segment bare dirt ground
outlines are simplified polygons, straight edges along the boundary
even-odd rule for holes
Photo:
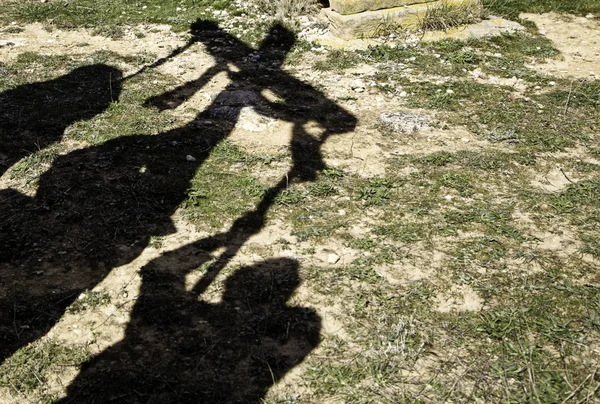
[[[359,123],[355,131],[330,138],[322,147],[327,163],[367,178],[385,174],[389,158],[441,151],[480,150],[498,147],[459,126],[445,129],[428,128],[414,135],[385,136],[376,127],[381,113],[405,108],[403,98],[368,91],[356,92],[354,83],[357,78],[369,82],[370,67],[363,67],[340,74],[317,72],[307,67],[295,67],[288,70],[297,77],[321,88],[326,95],[357,116]],[[158,246],[149,247],[136,259],[127,265],[113,269],[107,277],[93,289],[111,295],[111,304],[79,313],[66,313],[45,338],[90,346],[92,355],[103,351],[121,340],[141,284],[138,272],[141,267],[160,255],[206,236],[175,214],[177,232],[161,239]],[[67,54],[84,56],[100,50],[112,51],[122,55],[147,54],[154,58],[164,57],[186,42],[182,35],[172,34],[167,26],[139,26],[134,31],[144,33],[144,38],[135,37],[132,30],[123,39],[117,40],[92,35],[84,30],[62,31],[47,31],[40,23],[22,27],[21,33],[0,33],[0,62],[9,62],[25,51],[53,55]],[[543,33],[562,51],[563,60],[551,60],[531,67],[537,70],[567,77],[585,78],[600,75],[600,23],[585,18],[564,16],[527,14],[523,17],[535,22]],[[326,268],[341,268],[363,253],[348,247],[346,241],[334,239],[319,245],[299,241],[290,235],[290,230],[284,222],[274,222],[264,227],[260,233],[252,237],[237,254],[230,266],[250,264],[277,257],[294,257],[304,263],[315,262]],[[228,139],[245,150],[260,154],[274,154],[286,148],[292,136],[290,123],[259,116],[247,107],[244,111]],[[445,253],[420,251],[417,243],[413,248],[414,259],[380,267],[380,274],[392,283],[402,284],[410,280],[428,278],[442,262]],[[333,336],[343,339],[347,332],[342,318],[349,315],[346,308],[316,299],[307,286],[301,284],[293,300],[312,306],[323,320],[324,339]],[[195,46],[159,68],[163,73],[172,75],[180,84],[194,79],[213,65],[213,60],[200,44]],[[441,312],[481,310],[483,299],[470,286],[455,286],[435,296],[435,309]],[[204,108],[230,83],[225,75],[219,75],[189,101],[170,113],[185,118]],[[548,166],[548,172],[538,174],[533,183],[549,192],[557,192],[580,178],[568,178],[560,168]],[[562,236],[552,233],[540,235],[539,248],[556,249],[565,253],[565,246],[574,244],[567,231]],[[294,381],[303,370],[299,367],[284,378],[275,388],[283,391],[296,385]],[[60,375],[60,383],[54,387],[59,397],[76,375],[72,372]],[[366,215],[357,219],[351,232],[358,236],[362,229],[377,218]],[[290,168],[284,164],[274,166],[264,175],[270,178],[280,178]],[[218,281],[206,293],[208,301],[218,302],[220,290]],[[5,175],[0,181],[0,188],[19,186]],[[307,132],[318,138],[322,128],[315,124],[307,126]],[[282,249],[276,242],[283,238],[293,241],[290,249]],[[123,64],[121,68],[128,74],[134,73],[139,66]],[[437,119],[431,112],[412,110],[433,120]],[[4,402],[23,402],[22,398],[4,397]],[[302,252],[314,247],[314,254],[308,255]],[[193,272],[188,282],[192,286],[195,282]],[[311,355],[323,355],[318,348]],[[74,144],[66,150],[78,148]],[[32,189],[22,189],[30,194]]]
[[[534,69],[560,76],[580,78],[596,78],[600,76],[598,60],[600,60],[600,21],[589,18],[550,13],[541,15],[531,14],[523,14],[522,18],[532,21],[538,26],[540,33],[550,39],[562,53],[562,60],[552,60],[543,64],[532,66]]]

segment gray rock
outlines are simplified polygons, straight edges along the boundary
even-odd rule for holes
[[[429,127],[429,118],[425,115],[413,112],[405,111],[394,111],[390,112],[385,112],[380,115],[380,123],[389,128],[393,131],[399,133],[414,133],[420,131]]]

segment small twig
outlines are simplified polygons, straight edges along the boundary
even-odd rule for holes
[[[110,97],[111,101],[114,101],[112,85],[112,73],[110,73],[109,76],[109,83]]]
[[[532,365],[532,363],[528,363],[527,369],[532,389],[533,392],[537,400],[537,402],[541,404],[541,401],[538,394],[537,389],[535,386],[535,377]]]
[[[577,402],[577,404],[581,404],[585,402],[588,402],[591,397],[595,396],[598,391],[600,388],[600,383],[598,383],[598,384],[593,391],[589,393],[586,397],[581,400]]]
[[[77,295],[77,293],[73,293],[68,295],[56,302],[56,304],[60,303],[76,295]]]
[[[197,370],[200,364],[209,353],[216,347],[217,343],[214,343],[198,360],[194,370]]]
[[[563,375],[562,377],[563,379],[571,389],[575,389],[571,383],[569,382],[567,377]],[[566,372],[566,367],[564,368],[565,372]]]
[[[474,366],[475,365],[471,365],[467,367],[467,368],[462,374],[456,377],[453,384],[447,394],[443,397],[442,402],[445,402],[456,389],[456,387],[463,376],[465,376]]]
[[[559,167],[560,172],[563,174],[563,175],[570,183],[575,184],[571,179],[567,176],[562,167]]]
[[[16,337],[17,335],[17,339],[20,339],[20,334],[17,329],[16,322],[16,302],[15,300],[13,307],[13,325],[15,332]]]
[[[90,330],[93,331],[94,331],[104,325],[110,318],[114,317],[115,313],[111,313],[113,314],[108,315],[103,322],[99,324],[95,327]],[[132,298],[118,305],[116,305],[116,308],[119,309],[123,307],[130,302],[135,301],[138,299],[136,298]]]
[[[565,404],[568,400],[572,399],[589,379],[594,375],[595,375],[596,371],[594,371],[594,373],[587,376],[587,377],[578,387],[573,390],[571,394],[564,399],[561,404]]]
[[[563,113],[563,119],[565,119],[569,106],[571,98],[573,88],[573,84],[574,80],[571,81],[570,89],[565,107]]]
[[[270,372],[272,378],[273,384],[275,384],[277,380],[276,379],[274,374],[270,365],[267,361],[264,361],[264,362],[267,366]]]
[[[354,137],[358,134],[355,132],[351,139],[350,152],[350,157],[353,157],[353,151],[354,141]]]

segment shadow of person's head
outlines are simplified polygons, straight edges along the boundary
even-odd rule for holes
[[[122,89],[122,71],[114,67],[103,64],[95,64],[77,68],[57,80],[56,90],[68,89],[70,94],[66,98],[57,97],[57,102],[66,101],[67,105],[74,107],[68,116],[71,122],[90,119],[106,110],[112,102],[118,101],[120,97]]]
[[[194,41],[198,41],[207,45],[214,42],[221,42],[228,46],[222,46],[208,47],[208,51],[215,56],[221,57],[230,62],[239,62],[245,57],[252,53],[256,53],[261,61],[266,61],[270,62],[271,66],[281,66],[286,56],[296,41],[296,37],[294,33],[279,23],[272,26],[266,36],[261,43],[259,49],[254,49],[222,29],[213,21],[199,19],[190,25],[190,32]]]
[[[65,128],[74,122],[90,119],[106,110],[112,101],[118,101],[121,91],[122,72],[117,68],[103,64],[96,64],[79,67],[64,75],[49,81],[26,84],[0,94],[0,103],[2,107],[1,117],[4,124],[14,124],[14,132],[22,128],[32,129],[39,127]]]
[[[266,304],[273,307],[280,307],[284,306],[299,285],[298,264],[296,260],[285,258],[268,260],[249,267],[243,267],[237,270],[232,276],[227,279],[222,299],[224,303],[242,307],[247,306],[248,302],[258,305]]]
[[[120,97],[122,73],[119,69],[103,64],[95,64],[77,68],[66,74],[52,80],[28,84],[0,93],[0,149],[4,155],[0,155],[0,168],[10,166],[22,158],[54,143],[60,141],[67,127],[79,121],[88,120],[105,111],[113,101],[117,101]]]

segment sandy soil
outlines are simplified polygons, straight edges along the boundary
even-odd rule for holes
[[[531,14],[522,14],[521,17],[534,22],[538,27],[540,33],[552,41],[562,54],[562,58],[558,60],[549,60],[544,63],[531,66],[535,70],[546,72],[559,76],[579,78],[600,78],[600,22],[595,19],[548,13],[543,15]]]

